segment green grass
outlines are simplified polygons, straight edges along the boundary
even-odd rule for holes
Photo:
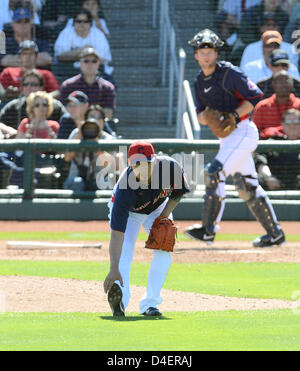
[[[123,319],[114,319],[110,315],[98,313],[89,314],[81,313],[56,314],[50,313],[35,314],[31,313],[9,313],[0,315],[0,350],[73,350],[140,351],[181,351],[208,350],[300,350],[300,320],[291,310],[270,310],[268,311],[237,311],[215,312],[185,313],[165,313],[164,317],[152,319],[136,314],[131,315]]]
[[[173,264],[169,272],[164,288],[168,289],[218,295],[238,297],[269,298],[285,299],[290,300],[293,292],[300,290],[300,265],[295,263],[216,263],[202,264]],[[64,278],[71,278],[85,280],[96,280],[103,281],[108,272],[109,266],[109,262],[75,262],[53,261],[30,261],[6,260],[0,262],[0,275],[7,275],[42,276]],[[131,285],[146,286],[146,282],[149,265],[148,263],[132,263]]]
[[[60,241],[76,241],[80,240],[89,241],[110,241],[110,233],[102,232],[78,232],[74,233],[66,232],[42,232],[0,232],[0,240],[22,240],[29,241],[33,240]],[[216,241],[251,241],[256,238],[259,234],[217,234]],[[287,236],[287,241],[296,241],[300,242],[300,234],[291,234]],[[190,241],[192,240],[182,233],[178,233],[178,241]],[[145,232],[141,232],[137,240],[144,241],[148,238]]]
[[[136,313],[131,313],[124,318],[114,318],[107,313],[0,313],[0,351],[7,350],[92,350],[121,351],[188,351],[211,350],[300,350],[300,325],[299,314],[290,309],[280,310],[196,312],[165,312],[163,318],[146,318]],[[164,287],[168,289],[240,297],[291,299],[292,293],[300,289],[300,265],[289,263],[211,263],[209,264],[173,264],[171,268]],[[108,271],[108,262],[25,261],[13,260],[1,260],[0,265],[0,275],[17,275],[42,276],[103,281]],[[134,263],[132,267],[132,284],[145,286],[149,264],[143,263]]]

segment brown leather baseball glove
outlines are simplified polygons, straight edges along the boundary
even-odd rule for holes
[[[153,224],[147,241],[146,240],[145,248],[163,250],[168,252],[172,252],[174,248],[176,235],[177,235],[177,228],[172,220],[164,217],[160,217],[156,218]]]
[[[204,111],[204,117],[213,134],[220,138],[224,138],[231,134],[235,129],[237,127],[236,122],[236,120],[233,114],[225,112],[221,112],[217,110],[210,108],[209,108]]]

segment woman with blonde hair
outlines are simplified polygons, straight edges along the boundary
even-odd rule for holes
[[[17,138],[31,138],[52,139],[56,138],[59,127],[59,123],[48,119],[51,115],[54,109],[52,96],[46,92],[41,91],[31,93],[28,97],[26,102],[27,104],[26,112],[27,111],[28,118],[24,118],[19,125],[18,130]]]

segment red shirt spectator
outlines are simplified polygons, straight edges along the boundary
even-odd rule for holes
[[[43,129],[35,129],[33,133],[32,132],[32,137],[36,138],[45,139],[50,139],[49,131],[46,127]],[[18,131],[25,134],[25,136],[29,129],[30,119],[26,118],[21,121],[21,122],[18,128]],[[48,127],[57,135],[59,128],[59,123],[55,121],[49,120],[47,120]]]
[[[8,67],[4,69],[0,75],[0,82],[4,88],[6,90],[9,86],[20,87],[23,79],[24,74],[24,70],[23,72],[20,67]],[[44,77],[45,85],[45,91],[49,93],[60,89],[59,83],[57,81],[55,77],[51,71],[47,70],[35,69]]]
[[[30,40],[26,40],[21,42],[18,48],[18,66],[9,66],[3,70],[0,76],[0,88],[2,92],[2,99],[7,100],[12,99],[18,97],[20,94],[20,88],[22,80],[24,75],[27,71],[35,69],[37,65],[37,59],[39,54],[39,50],[37,45],[34,41]],[[45,83],[44,87],[46,91],[56,98],[59,96],[59,85],[55,77],[52,72],[42,69],[37,70],[44,78]]]
[[[260,135],[260,139],[266,139],[271,137],[274,130],[279,127],[282,128],[282,117],[285,112],[290,109],[293,108],[300,111],[300,98],[295,97],[295,95],[291,93],[292,87],[292,80],[286,71],[280,71],[274,75],[272,84],[275,92],[270,98],[264,99],[257,104],[254,111],[252,119],[257,126]]]
[[[270,133],[273,131],[269,128],[274,128],[281,127],[282,117],[285,111],[289,109],[294,108],[300,111],[300,98],[296,98],[294,94],[290,94],[290,98],[288,102],[284,103],[280,103],[276,100],[276,96],[274,93],[270,98],[264,99],[257,104],[254,111],[252,118],[256,125],[260,133],[260,138],[265,139],[271,137]]]

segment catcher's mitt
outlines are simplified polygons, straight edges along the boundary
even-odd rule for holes
[[[217,110],[210,108],[209,108],[204,111],[204,116],[207,123],[214,135],[215,135],[220,138],[224,138],[231,134],[235,129],[237,127],[236,120],[236,119],[233,114],[225,112],[221,112]]]
[[[174,248],[175,242],[175,238],[177,234],[177,228],[172,220],[164,217],[160,217],[156,218],[153,224],[147,241],[146,242],[145,247],[151,249],[163,250],[168,252],[172,252]]]

